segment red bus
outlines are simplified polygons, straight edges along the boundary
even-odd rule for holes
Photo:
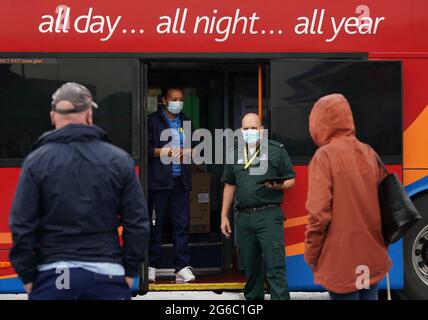
[[[428,297],[428,137],[428,94],[424,80],[428,71],[428,3],[423,0],[410,0],[405,4],[399,0],[335,1],[310,0],[306,1],[272,0],[268,2],[235,0],[201,1],[166,0],[161,2],[127,0],[120,2],[94,0],[90,2],[48,0],[19,2],[5,1],[0,12],[0,223],[0,293],[23,293],[23,288],[7,257],[12,243],[7,221],[22,162],[39,134],[51,129],[49,117],[51,94],[64,82],[75,81],[86,85],[94,94],[100,109],[95,111],[95,122],[108,132],[113,143],[132,154],[142,184],[146,190],[146,118],[158,105],[161,86],[172,80],[185,88],[185,111],[192,119],[195,127],[209,129],[238,128],[240,116],[247,111],[259,111],[272,138],[285,143],[297,172],[296,188],[284,194],[286,264],[290,291],[314,291],[323,289],[313,283],[311,272],[303,260],[306,214],[304,206],[307,189],[307,166],[315,148],[308,134],[308,114],[314,102],[325,93],[340,92],[347,96],[352,106],[359,138],[370,145],[379,153],[389,169],[400,175],[423,218],[402,240],[390,247],[390,255],[394,264],[390,273],[391,287],[403,298],[419,299]],[[245,280],[236,267],[235,239],[223,239],[219,228],[222,186],[220,182],[222,165],[209,164],[193,169],[195,187],[192,194],[191,261],[198,276],[195,284],[171,284],[172,257],[171,242],[167,232],[163,240],[160,282],[148,285],[147,266],[143,264],[141,274],[134,286],[135,293],[153,290],[242,290]],[[201,192],[208,201],[196,201]]]

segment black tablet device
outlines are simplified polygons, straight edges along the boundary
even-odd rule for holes
[[[268,182],[283,183],[284,181],[292,179],[293,178],[287,177],[270,177],[266,178],[266,177],[261,180],[262,181],[256,182],[259,184],[265,184],[265,182]]]

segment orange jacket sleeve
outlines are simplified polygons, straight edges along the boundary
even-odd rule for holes
[[[306,208],[308,215],[308,223],[305,234],[305,252],[304,257],[306,262],[311,266],[316,266],[322,249],[328,226],[331,220],[332,212],[332,197],[333,179],[327,155],[322,153],[320,149],[314,156],[309,166],[308,197],[307,196]]]

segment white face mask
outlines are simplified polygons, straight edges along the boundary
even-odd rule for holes
[[[168,104],[167,109],[170,113],[174,114],[178,114],[182,111],[184,103],[182,102],[184,101],[169,101]]]
[[[253,145],[257,143],[260,139],[260,131],[256,129],[249,129],[245,130],[242,130],[243,138],[246,143],[250,145]]]

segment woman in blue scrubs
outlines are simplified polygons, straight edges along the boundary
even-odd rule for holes
[[[163,105],[159,110],[148,116],[148,150],[149,154],[148,173],[148,191],[149,212],[152,213],[154,208],[156,218],[155,223],[151,225],[151,231],[149,251],[149,281],[153,282],[156,278],[156,270],[159,266],[163,228],[166,217],[169,208],[171,215],[172,238],[175,251],[175,259],[174,264],[176,279],[176,283],[185,283],[196,280],[190,268],[190,253],[188,244],[190,220],[189,193],[191,189],[191,173],[190,164],[183,162],[183,158],[191,153],[191,148],[184,148],[187,139],[192,137],[186,137],[184,127],[191,124],[190,119],[186,117],[182,111],[184,102],[184,93],[182,89],[177,87],[170,87],[163,91],[162,101]],[[168,130],[169,141],[161,141],[161,135],[164,130]],[[170,164],[162,160],[164,155],[173,160]]]

